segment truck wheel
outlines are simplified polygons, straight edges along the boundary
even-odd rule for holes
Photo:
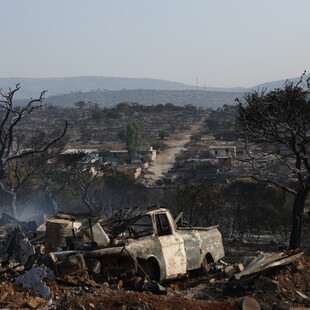
[[[210,253],[208,253],[203,259],[201,265],[201,266],[199,270],[205,275],[209,273],[208,272],[210,271],[210,264],[214,261]]]
[[[141,267],[143,270],[140,269],[138,272],[138,275],[145,277],[145,273],[151,280],[159,281],[160,277],[160,269],[158,263],[155,258],[151,258],[147,260],[140,260],[139,263]]]
[[[205,275],[208,273],[209,269],[208,263],[206,258],[204,258],[201,265],[200,270],[204,276]]]

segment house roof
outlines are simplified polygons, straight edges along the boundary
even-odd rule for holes
[[[126,150],[111,150],[108,152],[113,153],[128,153],[128,151]]]
[[[100,151],[97,149],[68,149],[61,153],[64,154],[74,154],[83,153],[88,154],[97,153]]]
[[[236,149],[236,146],[226,145],[227,146],[220,145],[222,146],[209,146],[209,149]]]

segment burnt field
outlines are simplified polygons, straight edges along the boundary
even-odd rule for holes
[[[118,137],[118,133],[124,124],[135,121],[140,123],[143,127],[146,140],[146,145],[151,145],[159,140],[159,133],[164,131],[168,135],[180,135],[194,124],[205,117],[207,112],[200,110],[190,105],[185,107],[181,107],[171,104],[152,106],[135,105],[125,102],[110,108],[101,108],[97,107],[89,108],[70,108],[46,107],[45,109],[37,110],[30,114],[27,120],[22,122],[23,130],[32,133],[40,131],[52,134],[63,128],[66,119],[68,122],[68,129],[64,139],[67,148],[87,148],[110,149],[117,149],[124,148],[122,141]]]

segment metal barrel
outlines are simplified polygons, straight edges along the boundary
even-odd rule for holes
[[[64,220],[60,219],[54,219],[50,221],[47,221],[46,226],[45,243],[46,241],[46,253],[57,251],[60,247],[65,247],[67,244],[67,238],[73,236],[72,229],[72,223],[69,221]]]
[[[245,296],[245,297],[240,298],[236,301],[234,309],[237,310],[261,310],[261,307],[258,301],[254,298],[249,296]]]

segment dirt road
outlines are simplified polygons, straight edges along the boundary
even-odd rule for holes
[[[150,172],[147,176],[147,179],[154,181],[156,181],[163,177],[173,166],[175,162],[175,158],[182,150],[186,150],[185,145],[187,143],[190,141],[190,136],[202,125],[203,121],[193,125],[190,130],[184,133],[180,139],[172,139],[165,142],[169,147],[168,150],[160,152],[157,156],[156,160],[152,162],[148,170]]]
[[[148,170],[151,174],[149,174],[149,179],[156,181],[164,176],[164,174],[168,172],[173,166],[175,162],[175,157],[181,150],[185,150],[187,149],[183,146],[189,141],[189,137],[187,139],[179,141],[172,141],[168,144],[170,144],[170,148],[169,149],[158,154],[158,155],[155,161],[153,161]]]

